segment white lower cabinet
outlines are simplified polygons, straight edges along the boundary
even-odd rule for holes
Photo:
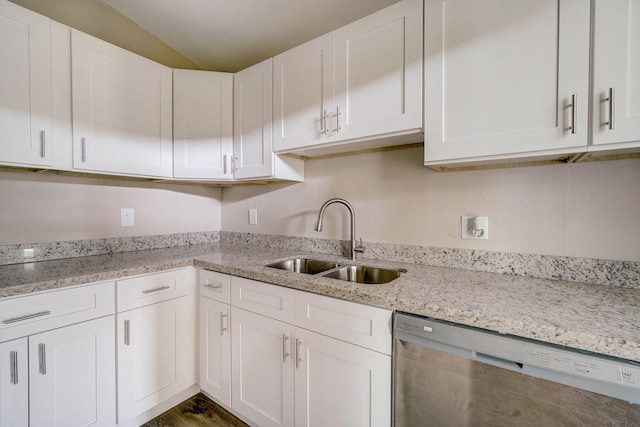
[[[297,327],[295,331],[296,360],[295,381],[295,426],[349,426],[391,426],[391,417],[390,391],[391,387],[391,356],[383,354]]]
[[[200,323],[200,344],[201,352],[199,376],[201,389],[224,405],[231,406],[231,346],[230,325],[230,305],[201,296],[199,309]]]
[[[194,270],[187,268],[125,279],[117,281],[118,299],[117,328],[118,384],[118,425],[140,425],[157,415],[151,411],[196,383],[196,296]],[[121,307],[132,308],[120,313]]]
[[[113,282],[29,296],[3,299],[0,303],[0,350],[0,427],[44,426],[48,427],[85,426],[113,426],[115,422],[115,359],[114,342],[115,338]]]
[[[253,425],[264,427],[277,426],[390,426],[391,419],[391,311],[236,277],[230,277],[231,299],[230,327],[231,363],[230,371],[219,352],[226,345],[224,316],[228,306],[201,296],[200,328],[201,344],[201,386],[203,390]],[[218,387],[212,387],[210,378],[223,378],[228,371],[231,376],[231,405],[216,395]],[[213,366],[217,360],[221,360],[218,367]],[[201,292],[206,291],[201,282]]]

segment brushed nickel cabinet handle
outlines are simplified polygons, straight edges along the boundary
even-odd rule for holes
[[[18,364],[17,351],[12,351],[10,352],[10,356],[11,374],[10,383],[16,385],[19,383],[18,374]]]
[[[339,107],[336,107],[336,133],[340,132],[341,130],[340,122],[339,118],[341,114]]]
[[[46,131],[41,129],[40,134],[40,154],[41,158],[45,158],[46,156]]]
[[[39,364],[39,373],[42,375],[46,375],[46,347],[44,343],[40,343],[38,344]]]
[[[299,367],[299,363],[302,361],[300,357],[300,353],[299,346],[302,342],[301,340],[297,339],[295,341],[295,368],[298,369]]]
[[[222,312],[220,312],[220,335],[223,336],[225,331],[227,331],[227,329],[224,325],[224,320],[226,317],[227,316],[226,313]]]
[[[607,125],[609,130],[614,130],[615,103],[615,90],[612,86],[608,91],[608,97],[604,100],[608,102],[608,109],[609,121],[604,124]]]
[[[286,334],[283,333],[282,336],[282,362],[285,363],[286,361],[287,356],[289,356],[289,352],[288,354],[286,350],[287,346],[287,342],[289,338]]]
[[[156,288],[155,288],[142,291],[142,294],[149,294],[161,291],[170,289],[170,286],[164,286]]]
[[[228,172],[227,165],[227,157],[229,157],[225,154],[223,157],[223,173],[225,176]]]
[[[326,135],[327,133],[326,122],[326,118],[327,114],[326,110],[323,110],[320,122],[320,134],[322,135]]]
[[[571,134],[576,134],[576,124],[577,104],[576,106],[577,101],[577,97],[574,93],[571,96],[571,104],[570,102],[569,106],[571,109],[571,116],[570,120],[571,124],[569,128],[571,132]]]
[[[126,346],[130,346],[130,322],[129,320],[125,320],[124,323],[124,345]]]
[[[44,311],[43,311],[26,315],[9,319],[3,320],[2,323],[5,324],[10,324],[20,322],[22,321],[31,319],[44,316],[51,314],[51,311],[47,310],[46,310]]]
[[[220,284],[215,285],[211,284],[205,284],[205,287],[211,290],[218,290],[222,288],[222,285]]]
[[[81,139],[81,162],[86,162],[86,153],[87,155],[86,148],[86,139],[87,138],[83,137]]]

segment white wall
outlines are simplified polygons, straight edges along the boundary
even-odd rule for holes
[[[89,239],[221,230],[220,188],[176,185],[117,180],[63,176],[51,173],[9,172],[0,172],[0,245]],[[120,227],[120,208],[135,208],[135,227]]]
[[[346,209],[334,204],[327,209],[323,233],[318,233],[313,230],[318,211],[323,202],[332,197],[342,197],[353,203],[356,213],[357,238],[369,241],[579,257],[640,261],[640,159],[590,163],[462,172],[438,173],[422,165],[422,149],[402,150],[307,161],[305,183],[225,188],[222,195],[222,230],[231,231],[343,239],[348,238],[348,217]],[[460,218],[463,214],[489,216],[489,241],[460,240]],[[248,208],[258,208],[258,225],[248,225]]]

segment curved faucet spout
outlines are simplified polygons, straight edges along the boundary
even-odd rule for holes
[[[332,198],[325,202],[320,209],[317,221],[314,227],[315,231],[322,231],[323,223],[323,218],[325,209],[330,205],[334,203],[338,203],[343,205],[349,210],[350,216],[350,253],[351,259],[356,259],[356,252],[363,252],[363,248],[359,247],[356,247],[355,236],[355,213],[353,208],[351,204],[345,200],[340,198]]]

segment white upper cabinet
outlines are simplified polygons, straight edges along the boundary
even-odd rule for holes
[[[594,19],[593,98],[593,145],[589,148],[594,150],[613,148],[640,147],[640,2],[629,0],[606,1],[595,0]]]
[[[269,59],[237,73],[234,77],[234,110],[233,171],[234,179],[268,179],[275,178],[302,181],[304,177],[304,164],[302,160],[289,157],[282,157],[273,153],[273,135],[272,131],[273,115],[272,98],[273,78],[273,60]]]
[[[5,0],[0,0],[0,98],[0,163],[7,164],[42,166],[51,166],[53,161],[52,111],[53,107],[52,96],[51,20],[48,18],[30,11]]]
[[[233,178],[230,164],[233,151],[233,74],[227,73],[174,69],[173,74],[173,121],[174,179],[204,179],[229,180]]]
[[[137,176],[160,177],[172,178],[172,69],[83,33],[72,30],[72,94],[73,116],[73,169],[77,170]]]
[[[418,141],[415,135],[422,131],[422,64],[421,57],[422,35],[422,2],[418,0],[405,0],[321,37],[274,57],[274,146],[276,153],[293,152],[305,155],[316,155]],[[414,135],[407,139],[406,134]]]
[[[590,5],[588,0],[515,0],[507,3],[499,0],[425,0],[425,97],[424,115],[425,165],[515,157],[553,155],[585,151],[588,142]]]

